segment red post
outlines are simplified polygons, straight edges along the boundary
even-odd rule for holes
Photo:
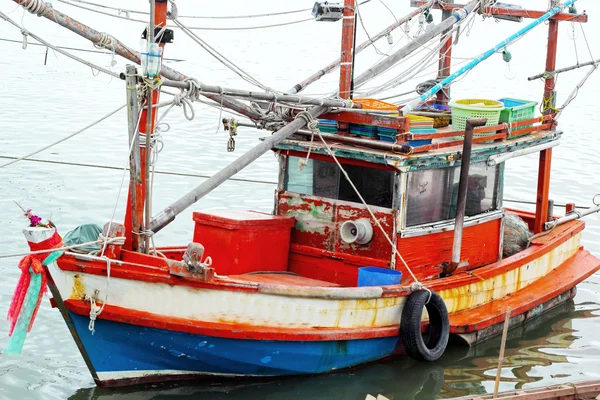
[[[558,32],[558,26],[559,22],[555,20],[550,20],[549,24],[547,53],[546,64],[546,72],[551,73],[555,71],[556,65],[557,40]],[[554,94],[555,82],[554,75],[545,79],[543,109],[544,113],[553,113],[552,108],[554,108],[555,98]]]
[[[355,14],[354,10],[355,4],[355,0],[344,0],[343,24],[342,31],[340,67],[339,94],[340,98],[345,99],[352,98],[353,59],[353,54],[355,26]]]
[[[341,46],[340,67],[339,90],[339,97],[343,99],[352,99],[353,68],[355,33],[355,29],[356,17],[354,9],[355,5],[355,0],[344,0],[344,7]],[[338,133],[345,134],[349,134],[349,123],[338,123]]]
[[[446,39],[442,34],[442,40],[443,44],[440,50],[440,57],[438,65],[438,79],[444,79],[450,75],[451,62],[453,35],[449,35]],[[449,100],[450,87],[440,90],[437,94],[437,103],[447,105]],[[442,13],[442,20],[449,18],[453,12],[445,9]],[[444,34],[450,31],[448,29]]]
[[[541,233],[544,229],[544,225],[548,218],[548,205],[551,169],[552,148],[540,151],[536,203],[536,215],[534,225],[534,233]],[[557,46],[558,26],[559,22],[555,20],[549,20],[549,27],[546,66],[546,72],[550,73],[554,71],[556,66],[556,56]],[[552,113],[554,106],[554,91],[555,81],[554,77],[550,77],[545,80],[543,111],[546,114]]]
[[[136,185],[135,192],[136,198],[139,199],[134,210],[132,208],[130,195],[128,198],[125,218],[126,238],[124,248],[139,251],[139,236],[133,234],[133,231],[139,232],[140,227],[132,227],[132,213],[136,213],[138,222],[143,220],[145,205],[146,182],[144,178],[146,173],[146,166],[144,160],[146,160],[146,147],[140,147],[141,173],[141,183]],[[167,0],[156,0],[155,5],[155,15],[154,24],[161,27],[166,25],[167,15]],[[148,116],[147,108],[142,107],[141,116],[139,123],[139,132],[145,136],[147,128],[147,120]],[[154,90],[152,98],[152,104],[158,104],[159,100],[159,90]],[[154,124],[156,120],[156,114],[157,110],[153,109],[151,114],[152,122],[152,132],[154,129]],[[164,57],[164,43],[158,44],[163,50]]]

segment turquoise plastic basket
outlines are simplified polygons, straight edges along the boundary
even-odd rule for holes
[[[500,116],[500,122],[504,122],[511,123],[530,119],[535,117],[535,111],[538,103],[534,101],[522,100],[510,98],[503,98],[498,100],[503,103],[505,107]],[[533,126],[533,124],[529,124],[513,129],[524,129]]]
[[[498,124],[501,112],[505,108],[502,102],[494,100],[482,99],[465,99],[463,100],[451,101],[449,105],[452,111],[452,126],[454,130],[464,130],[468,119],[473,119],[486,118],[487,120],[486,126],[492,126]]]

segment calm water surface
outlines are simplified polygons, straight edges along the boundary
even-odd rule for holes
[[[391,399],[431,399],[492,391],[500,341],[492,340],[474,348],[451,347],[438,363],[423,364],[404,359],[382,362],[323,376],[244,382],[206,382],[193,385],[161,385],[115,390],[97,390],[59,313],[44,302],[20,357],[0,356],[0,399],[143,399],[192,398],[215,399],[243,398],[254,399],[363,399],[367,393],[381,393]],[[90,70],[50,51],[44,66],[45,48],[29,45],[25,52],[19,44],[0,41],[3,88],[0,100],[0,158],[24,155],[71,133],[125,103],[124,83],[102,75],[94,76]],[[103,224],[112,217],[123,172],[116,170],[25,161],[0,170],[0,255],[27,250],[20,230],[26,223],[14,201],[54,221],[62,234],[82,223]],[[598,274],[580,285],[575,301],[511,333],[501,385],[502,390],[600,378],[600,295]],[[340,25],[311,22],[268,30],[222,32],[202,31],[202,37],[265,84],[284,91],[338,55]],[[600,75],[593,76],[559,121],[565,132],[561,146],[554,151],[551,197],[558,203],[569,201],[588,206],[600,187],[596,164],[600,139],[593,127],[600,124],[596,101]],[[173,110],[165,120],[172,128],[163,134],[165,145],[156,168],[161,171],[210,175],[254,145],[262,134],[252,129],[241,129],[235,153],[226,153],[226,134],[216,131],[220,111],[197,104],[195,121],[187,122],[178,110]],[[513,57],[510,72],[498,54],[453,87],[453,97],[512,97],[539,100],[543,83],[526,81],[526,77],[544,71],[546,27],[541,26],[525,39],[510,47]],[[81,163],[122,168],[127,160],[126,120],[124,111],[84,133],[34,157],[38,160]],[[230,87],[251,88],[177,31],[175,44],[168,46],[167,56],[184,60],[170,65],[203,81]],[[237,208],[271,211],[274,184],[229,181],[196,204],[193,209]],[[311,7],[312,1],[285,2],[228,0],[201,7],[198,2],[179,0],[180,14],[237,15]],[[477,19],[471,30],[465,30],[453,54],[460,59],[474,55],[518,29],[516,24]],[[41,18],[25,15],[11,1],[2,0],[0,10],[53,43],[73,47],[93,49],[87,42]],[[507,163],[505,199],[535,200],[536,156],[527,156]],[[58,3],[53,5],[101,31],[109,32],[135,48],[143,25],[96,15]],[[579,25],[561,24],[558,67],[591,59]],[[201,182],[202,178],[156,175],[154,207],[158,211]],[[0,315],[5,315],[19,275],[16,259],[0,258]],[[192,238],[191,208],[155,238],[159,245],[185,244]],[[584,30],[596,59],[600,54],[600,48],[595,40],[600,34],[600,4],[581,0],[577,6],[592,16]],[[366,27],[372,35],[394,19],[379,1],[361,7]],[[274,183],[277,174],[274,156],[268,153],[238,176]],[[590,216],[582,244],[600,256],[600,217]],[[247,20],[194,20],[189,24],[207,26],[243,26],[273,23],[273,19]],[[558,97],[560,105],[586,70],[561,75],[558,81]],[[327,93],[335,88],[336,74],[330,75],[310,89],[313,94]],[[357,71],[362,71],[382,56],[367,50],[357,58]],[[0,21],[0,38],[21,40],[19,31]],[[78,53],[105,67],[111,63],[110,55]],[[388,2],[397,17],[408,13],[408,1]],[[414,81],[390,93],[408,92],[417,82],[432,77],[428,69]],[[8,322],[0,318],[0,349],[7,345]],[[523,1],[522,5],[543,10],[548,3],[544,0]],[[124,192],[117,205],[116,220],[124,218]],[[307,13],[276,18],[276,22],[306,18]],[[140,0],[127,2],[128,7],[142,9],[148,2]],[[377,46],[382,53],[391,49],[384,40]],[[397,33],[395,37],[396,49],[406,42]],[[119,59],[114,69],[122,72],[126,63]],[[117,5],[122,2],[111,0],[104,4]],[[366,38],[359,28],[359,42]]]

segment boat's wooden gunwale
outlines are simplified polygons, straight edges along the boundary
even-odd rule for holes
[[[254,324],[213,321],[174,317],[107,304],[102,314],[102,319],[161,329],[211,336],[241,339],[264,340],[290,340],[294,341],[311,340],[352,340],[398,336],[399,324],[379,326],[353,327],[326,327],[308,326],[304,327],[268,326]],[[546,276],[533,283],[525,293],[522,289],[516,293],[496,300],[478,308],[485,309],[484,313],[467,310],[450,315],[451,334],[463,334],[475,332],[483,332],[474,340],[478,341],[497,335],[490,327],[502,322],[505,307],[509,302],[513,307],[513,325],[522,323],[550,309],[572,297],[575,285],[598,269],[600,261],[581,248],[577,253]],[[71,298],[64,301],[65,306],[69,311],[86,316],[89,312],[89,305],[86,301]],[[554,290],[547,290],[544,296],[536,296],[538,288],[552,285]],[[561,281],[556,277],[566,275],[572,277],[567,281]]]
[[[411,292],[410,285],[404,284],[380,287],[292,287],[224,279],[220,279],[213,282],[204,282],[170,275],[166,259],[163,266],[159,267],[142,265],[129,262],[116,262],[112,265],[111,272],[112,277],[148,282],[163,283],[206,289],[266,293],[274,293],[284,296],[346,299],[391,297],[408,296]],[[519,267],[543,255],[563,243],[576,234],[582,231],[585,225],[583,221],[575,221],[558,227],[552,232],[553,239],[543,244],[537,244],[515,255],[495,263],[477,269],[477,276],[463,272],[451,277],[424,282],[428,288],[438,292],[442,290],[463,286],[498,275]],[[60,269],[67,271],[87,273],[101,276],[107,274],[107,267],[105,262],[97,260],[81,260],[84,256],[72,253],[66,253],[58,262]]]

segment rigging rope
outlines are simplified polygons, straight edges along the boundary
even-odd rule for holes
[[[272,91],[271,89],[264,85],[248,73],[242,69],[198,36],[178,20],[174,19],[173,22],[185,33],[212,56],[221,63],[244,80],[266,91]]]
[[[104,116],[81,129],[67,136],[40,149],[2,165],[0,165],[0,169],[8,166],[28,158],[63,142],[81,133],[103,121],[116,113],[126,107],[126,104],[125,104],[110,112]]]
[[[29,31],[6,15],[0,11],[0,17],[14,26],[19,29],[20,29],[23,35],[30,36],[45,46],[87,66],[93,69],[95,69],[113,77],[119,78],[119,74],[116,73],[98,65],[83,59],[68,52],[59,47],[52,44],[46,41],[37,35]]]
[[[221,16],[208,16],[186,15],[181,15],[180,18],[201,19],[236,19],[255,18],[275,16],[282,15],[293,14],[302,12],[311,11],[312,8],[304,8],[295,10],[285,11],[269,13],[257,14],[243,15]],[[120,8],[108,6],[83,0],[70,0],[70,1],[89,5],[100,8],[110,9],[116,11],[120,13],[129,13],[145,15],[149,15],[149,13],[145,11],[134,10],[130,9]]]
[[[247,30],[263,29],[297,24],[314,20],[313,17],[304,19],[287,22],[270,24],[256,26],[238,27],[206,27],[194,26],[188,28],[194,30],[228,31]],[[57,0],[68,5],[115,18],[126,20],[134,22],[139,22],[147,24],[147,21],[109,13],[91,8],[82,5],[76,4],[66,0]],[[167,28],[174,27],[171,25],[166,25]],[[37,2],[42,0],[33,0]]]
[[[106,165],[102,165],[82,163],[40,159],[25,159],[22,161],[43,163],[59,165],[83,167],[88,168],[93,168],[113,170],[121,171],[121,167]],[[159,175],[176,176],[182,177],[205,178],[207,179],[213,176],[208,174],[175,172],[158,170],[154,172]],[[273,185],[277,184],[277,181],[258,180],[232,177],[227,180],[239,182],[253,183]],[[4,156],[0,156],[0,159],[14,160],[18,157]]]

